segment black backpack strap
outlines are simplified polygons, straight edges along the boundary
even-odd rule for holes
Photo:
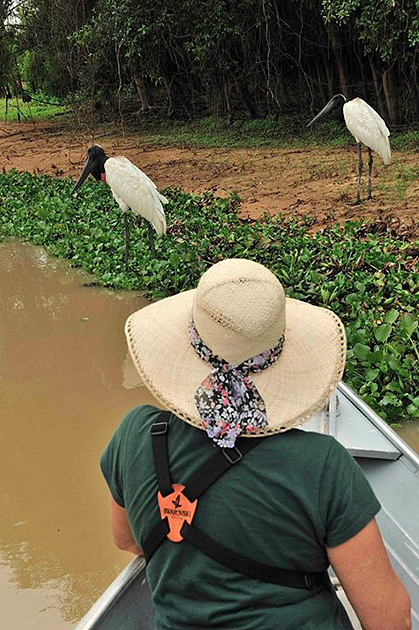
[[[165,540],[170,529],[166,518],[158,521],[152,528],[141,545],[147,565],[156,550],[164,540]]]
[[[244,455],[261,443],[262,438],[240,439],[240,450],[236,447],[222,449],[218,448],[210,459],[194,477],[191,481],[187,482],[183,493],[188,500],[192,502],[197,498],[229,468],[241,460]],[[167,440],[167,435],[169,424],[170,412],[162,412],[159,417],[159,421],[154,423],[149,430],[152,437],[152,449],[159,489],[163,497],[172,492],[168,459]],[[168,520],[164,519],[157,522],[149,532],[142,544],[142,547],[147,564],[156,550],[166,537],[169,531]]]
[[[255,438],[243,439],[237,441],[238,447],[220,449],[219,446],[211,458],[195,476],[185,484],[185,489],[182,493],[192,502],[197,498],[231,467],[240,461],[244,455],[260,444],[264,438]]]
[[[181,533],[184,539],[195,548],[198,549],[215,561],[238,573],[243,574],[251,578],[288,587],[311,589],[323,586],[328,582],[328,576],[327,572],[317,573],[303,573],[298,571],[288,570],[283,570],[273,566],[263,564],[235,552],[225,547],[206,534],[200,529],[185,522],[182,528]]]
[[[316,573],[306,573],[290,570],[283,570],[276,567],[265,565],[241,555],[225,547],[194,526],[190,525],[185,520],[181,531],[182,537],[190,544],[215,561],[239,573],[258,580],[296,588],[312,589],[325,585],[328,581],[328,572]],[[240,447],[222,449],[218,448],[214,454],[198,473],[187,483],[183,493],[188,500],[192,502],[196,499],[213,483],[232,466],[241,460],[243,456],[262,442],[264,438],[243,438],[236,441]],[[171,480],[168,458],[167,435],[169,424],[170,412],[161,412],[158,422],[153,423],[150,430],[152,441],[153,454],[159,488],[163,497],[172,493]],[[161,519],[154,525],[142,544],[147,564],[156,550],[164,540],[169,532],[169,527],[167,519]]]
[[[152,445],[154,462],[160,491],[162,496],[166,496],[172,492],[172,484],[169,467],[167,443],[167,435],[171,413],[172,412],[166,411],[159,414],[159,421],[152,424],[150,431],[152,438]]]

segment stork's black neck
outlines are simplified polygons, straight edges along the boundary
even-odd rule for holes
[[[342,110],[343,106],[346,102],[346,97],[342,94],[336,94],[329,102],[330,110]]]
[[[105,171],[104,165],[109,158],[105,153],[103,149],[98,145],[94,145],[88,149],[88,158],[90,162],[90,171],[94,178],[99,181],[103,180],[102,175]]]
[[[101,181],[102,179],[102,174],[106,172],[105,171],[104,165],[108,158],[107,156],[103,156],[103,158],[97,158],[93,163],[91,171],[92,174],[95,179]]]

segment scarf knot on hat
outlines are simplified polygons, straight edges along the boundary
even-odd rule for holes
[[[233,448],[236,438],[243,433],[251,433],[257,428],[264,428],[267,424],[266,409],[265,404],[250,376],[249,372],[258,372],[265,369],[278,359],[282,351],[284,340],[283,334],[277,344],[272,348],[235,366],[216,355],[205,345],[199,335],[191,317],[189,327],[190,341],[199,357],[213,366],[212,371],[202,382],[195,394],[195,402],[205,430],[214,443],[223,448]]]

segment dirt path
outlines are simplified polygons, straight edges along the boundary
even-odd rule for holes
[[[129,133],[124,136],[118,131],[102,129],[94,139],[90,133],[69,131],[55,122],[0,124],[0,168],[7,170],[13,168],[51,174],[58,177],[77,177],[82,166],[87,147],[95,142],[100,143],[109,155],[122,153],[149,175],[160,188],[171,186],[180,187],[188,192],[199,192],[211,189],[220,197],[236,191],[242,200],[241,214],[257,218],[267,211],[288,216],[308,215],[314,218],[318,228],[338,222],[359,217],[377,218],[392,217],[397,225],[419,234],[419,154],[394,152],[392,165],[384,167],[380,158],[376,156],[373,175],[373,200],[355,206],[357,157],[355,145],[346,149],[296,149],[276,148],[228,149],[156,148],[143,143],[140,135]],[[367,178],[365,173],[363,180],[365,192]]]

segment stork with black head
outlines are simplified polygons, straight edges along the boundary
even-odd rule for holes
[[[306,126],[310,126],[321,119],[328,114],[335,110],[343,110],[343,115],[347,128],[354,137],[357,143],[358,159],[357,198],[356,203],[360,203],[361,199],[361,177],[363,166],[361,147],[361,142],[367,146],[369,158],[368,163],[368,194],[367,199],[371,199],[371,189],[372,167],[373,163],[372,150],[378,153],[382,158],[386,165],[391,164],[391,152],[389,140],[390,133],[385,122],[381,117],[370,105],[360,98],[355,98],[348,101],[343,94],[338,94],[333,97],[317,115]]]
[[[156,186],[152,180],[129,160],[122,156],[108,157],[102,147],[96,144],[90,147],[87,152],[87,157],[80,175],[73,189],[72,194],[80,188],[90,174],[98,181],[106,182],[110,186],[113,196],[123,213],[125,229],[125,265],[128,270],[129,246],[129,225],[128,212],[145,219],[147,225],[151,252],[155,255],[153,228],[160,236],[166,233],[166,220],[163,206],[169,202],[165,197],[159,193]]]

